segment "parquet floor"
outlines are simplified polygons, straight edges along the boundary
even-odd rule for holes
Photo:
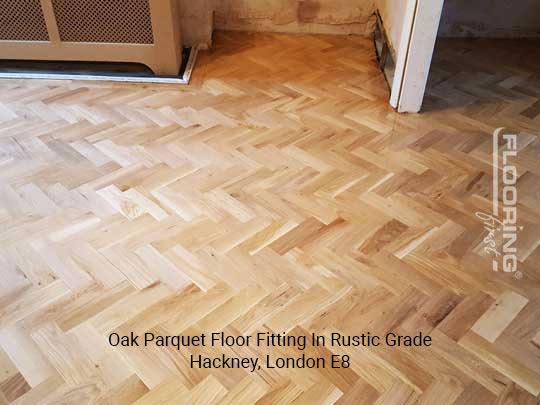
[[[443,42],[436,57],[424,115],[396,115],[387,105],[387,89],[374,61],[371,42],[365,38],[232,33],[217,33],[215,50],[201,56],[191,87],[170,87],[31,81],[0,81],[0,404],[162,404],[166,403],[357,404],[536,404],[540,393],[540,74],[540,46],[526,42]],[[432,347],[307,347],[308,355],[350,355],[351,368],[234,370],[189,368],[190,354],[271,357],[300,354],[292,348],[164,348],[110,347],[108,335],[151,332],[163,335],[193,335],[215,330],[238,336],[262,332],[287,333],[291,336],[383,334],[430,334]],[[518,160],[520,233],[518,253],[523,280],[494,271],[481,246],[486,233],[474,212],[490,209],[492,131],[501,125],[518,132],[521,148]]]

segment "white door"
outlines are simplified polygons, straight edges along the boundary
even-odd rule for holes
[[[420,112],[427,82],[441,15],[445,0],[375,0],[382,18],[385,31],[390,44],[395,62],[395,71],[391,88],[391,105],[401,112]]]

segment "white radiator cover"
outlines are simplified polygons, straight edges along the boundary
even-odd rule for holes
[[[157,74],[171,76],[178,75],[182,62],[182,39],[180,21],[180,0],[2,0],[0,11],[0,59],[132,62],[145,64]]]

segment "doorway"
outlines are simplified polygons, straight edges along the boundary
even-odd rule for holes
[[[398,112],[409,113],[421,112],[423,106],[437,38],[443,38],[442,48],[449,38],[467,40],[486,38],[497,41],[504,40],[515,40],[514,44],[507,42],[509,48],[521,45],[525,47],[535,38],[540,38],[540,5],[537,1],[507,2],[493,5],[489,0],[482,0],[478,2],[471,2],[463,0],[377,0],[376,3],[384,32],[389,44],[389,52],[394,66],[391,77],[387,75],[391,89],[390,103]],[[499,48],[503,42],[496,42],[488,46]],[[527,38],[528,42],[519,44],[519,39]]]

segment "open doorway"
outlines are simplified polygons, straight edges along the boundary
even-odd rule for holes
[[[480,64],[484,64],[485,75],[501,76],[505,70],[508,76],[520,76],[522,81],[538,72],[538,46],[540,39],[540,3],[531,1],[495,3],[485,0],[477,2],[469,2],[461,0],[439,0],[435,1],[411,0],[400,2],[389,0],[377,0],[377,5],[383,31],[389,45],[390,62],[392,66],[391,75],[386,74],[391,87],[391,105],[401,112],[415,112],[434,108],[433,101],[440,107],[445,103],[437,99],[437,86],[452,74],[452,69],[448,66],[454,66],[453,73],[459,73],[459,66],[476,65],[476,69],[481,71]],[[521,79],[515,78],[503,84],[507,86],[519,83]],[[539,108],[533,105],[525,112],[531,116]],[[467,99],[464,95],[456,96],[453,101],[448,101],[449,106],[456,103],[458,99]],[[432,104],[423,104],[426,95],[430,98]],[[426,88],[431,71],[432,76],[426,94]],[[432,66],[432,57],[436,63]],[[448,99],[448,91],[444,94]],[[437,47],[434,45],[439,38]]]
[[[492,117],[494,127],[512,125],[512,117],[518,114],[529,123],[530,129],[537,130],[540,126],[540,3],[536,1],[490,2],[483,0],[472,2],[457,0],[446,0],[443,8],[437,43],[433,56],[423,107],[423,111],[431,111],[462,108],[471,111],[493,111]],[[512,103],[511,112],[504,108]]]

